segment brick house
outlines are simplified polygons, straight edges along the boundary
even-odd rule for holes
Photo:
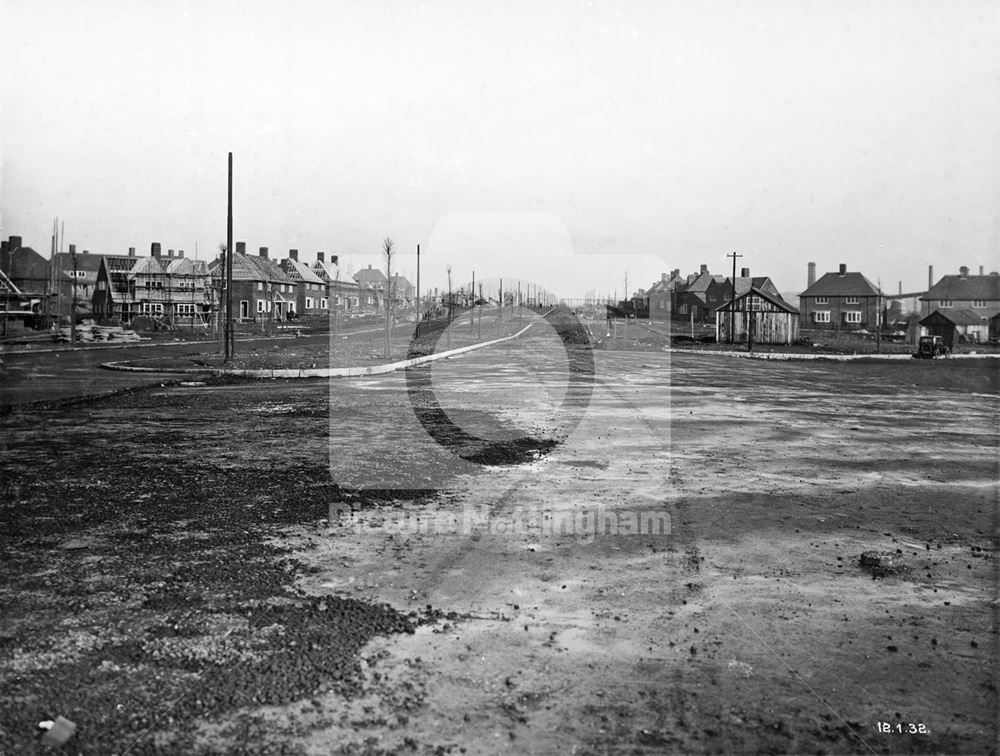
[[[50,306],[49,295],[52,288],[50,261],[29,247],[23,247],[21,237],[11,236],[8,240],[0,241],[0,275],[5,281],[0,307],[12,316],[16,313],[18,318],[47,314]]]
[[[295,283],[296,306],[295,310],[298,315],[327,315],[329,307],[327,284],[316,272],[298,259],[298,249],[289,249],[289,257],[281,261],[281,268],[289,279]]]
[[[289,278],[278,264],[268,258],[268,247],[261,247],[257,256],[246,255],[246,242],[237,242],[233,262],[233,288],[234,320],[241,322],[261,322],[284,319],[296,312],[297,296],[296,283]],[[221,255],[208,266],[214,279],[225,279],[225,258]]]
[[[170,250],[163,257],[159,243],[152,243],[150,257],[136,257],[134,248],[130,248],[128,257],[103,255],[92,299],[93,310],[95,317],[128,323],[137,317],[155,318],[176,326],[208,326],[217,302],[206,262],[185,258],[183,250]]]
[[[709,272],[707,265],[702,264],[699,273],[688,276],[685,282],[676,286],[674,290],[674,303],[673,318],[686,321],[693,317],[694,321],[700,323],[714,322],[716,306],[720,303],[718,285],[722,283],[725,277],[719,275],[714,275]]]
[[[321,278],[326,284],[329,307],[332,312],[336,309],[353,312],[360,309],[361,289],[357,282],[344,274],[339,264],[339,259],[337,255],[331,255],[328,262],[324,252],[318,252],[316,261],[312,267],[313,272]]]
[[[923,312],[928,315],[936,309],[967,309],[979,312],[988,319],[1000,311],[1000,275],[994,272],[984,276],[980,267],[980,275],[970,275],[968,266],[959,268],[959,275],[945,275],[920,298]]]
[[[646,292],[647,306],[650,320],[657,321],[667,321],[671,320],[673,309],[673,299],[675,288],[682,283],[686,283],[685,279],[680,276],[680,269],[675,269],[670,274],[662,273],[661,279],[653,284]]]
[[[846,264],[840,264],[838,271],[829,272],[810,284],[806,290],[800,294],[801,327],[826,330],[873,330],[878,327],[884,294],[860,272],[848,272]]]
[[[367,268],[361,270],[354,274],[353,278],[359,284],[361,309],[378,309],[382,303],[387,287],[387,279],[381,270],[373,268],[370,263]]]

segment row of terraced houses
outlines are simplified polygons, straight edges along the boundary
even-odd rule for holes
[[[134,247],[125,255],[97,254],[69,245],[70,252],[53,254],[50,260],[23,244],[19,236],[0,241],[0,306],[9,318],[68,317],[70,313],[126,323],[142,317],[160,320],[179,326],[207,325],[218,311],[225,265],[222,255],[211,261],[191,259],[181,250],[163,250],[159,243],[152,243],[149,256],[138,256]],[[245,242],[236,242],[233,258],[233,296],[235,317],[242,322],[256,322],[308,315],[323,315],[335,310],[354,312],[381,310],[389,297],[396,307],[409,307],[415,300],[415,288],[404,276],[394,275],[391,280],[371,265],[351,275],[342,270],[337,256],[318,252],[310,265],[299,259],[298,249],[290,249],[284,259],[272,260],[267,247],[260,247],[257,254],[248,254]]]
[[[757,343],[793,343],[801,330],[832,331],[872,331],[885,326],[886,312],[902,310],[899,304],[905,300],[919,301],[921,318],[919,323],[928,333],[940,335],[950,344],[961,339],[977,343],[1000,338],[1000,274],[993,272],[986,274],[981,266],[977,276],[964,266],[955,274],[945,275],[935,282],[932,267],[928,273],[927,291],[891,294],[883,291],[861,272],[848,270],[846,263],[817,278],[815,263],[808,263],[807,288],[798,295],[799,304],[797,308],[786,302],[769,276],[750,276],[750,270],[744,267],[734,283],[733,278],[710,273],[707,265],[702,265],[697,273],[682,277],[679,268],[665,274],[647,290],[640,289],[625,305],[627,309],[653,320],[715,324],[719,339],[745,340],[750,328]]]

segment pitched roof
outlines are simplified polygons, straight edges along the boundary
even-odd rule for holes
[[[360,283],[373,284],[383,286],[386,284],[387,280],[382,271],[369,265],[369,267],[361,270],[354,274],[353,278]]]
[[[303,281],[307,283],[323,284],[324,280],[314,271],[308,267],[305,263],[291,258],[287,258],[281,262],[282,269],[290,279]]]
[[[956,325],[983,325],[992,317],[1000,312],[1000,307],[982,309],[960,308],[937,308],[918,322],[922,325],[926,322],[933,322],[936,316],[946,319]]]
[[[166,272],[171,275],[194,275],[194,269],[193,261],[188,258],[171,258],[167,263],[166,268]]]
[[[707,271],[706,272],[697,274],[682,290],[691,293],[701,293],[706,291],[711,283],[718,278]]]
[[[233,256],[233,280],[266,281],[284,283],[288,283],[292,281],[278,265],[269,259],[258,256],[250,256],[236,252]],[[213,274],[223,275],[225,270],[224,259],[220,256],[212,261],[208,267]]]
[[[983,301],[1000,300],[1000,276],[994,275],[974,276],[946,275],[924,295],[919,298],[923,301],[938,300],[960,300]]]
[[[756,286],[752,286],[741,294],[737,288],[737,300],[741,300],[752,294],[759,296],[784,311],[793,314],[798,314],[798,310],[786,302],[780,295],[765,288],[759,288]],[[715,312],[727,310],[732,304],[729,300],[715,308]],[[762,278],[765,280],[770,281],[766,278]]]
[[[862,297],[885,295],[860,272],[846,272],[843,276],[836,272],[827,272],[798,296],[803,297],[828,296],[857,296]]]

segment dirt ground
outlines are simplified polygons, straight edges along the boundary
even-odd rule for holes
[[[0,590],[0,753],[37,752],[36,724],[61,714],[79,725],[68,752],[425,753],[996,753],[998,633],[998,373],[992,360],[825,364],[752,362],[709,355],[595,350],[592,388],[574,405],[558,389],[567,367],[538,336],[426,367],[442,410],[432,434],[459,427],[510,441],[510,427],[561,443],[536,448],[516,465],[457,464],[414,418],[413,385],[403,373],[357,380],[236,382],[157,386],[75,403],[14,409],[2,421],[0,536],[6,568]],[[346,490],[339,473],[430,470],[426,483],[379,488],[375,472]],[[864,552],[883,552],[881,569],[860,564]],[[634,532],[654,517],[654,532]]]

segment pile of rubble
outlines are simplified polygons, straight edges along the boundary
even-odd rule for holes
[[[135,331],[119,326],[99,326],[89,322],[85,321],[76,325],[76,338],[78,342],[90,343],[95,342],[107,342],[124,343],[137,342],[142,339]],[[54,340],[68,343],[71,339],[70,326],[65,326],[60,328]]]

